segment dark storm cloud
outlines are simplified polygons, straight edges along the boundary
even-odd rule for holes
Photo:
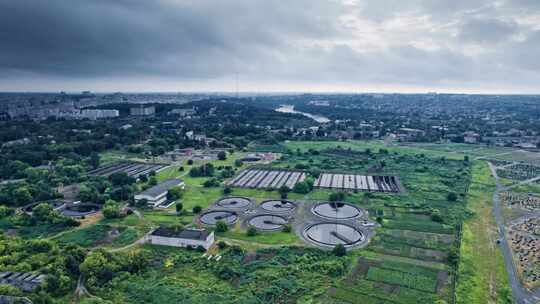
[[[337,30],[313,12],[318,10],[330,13],[334,10],[331,5],[308,5],[310,1],[300,1],[284,6],[268,1],[111,1],[78,1],[68,2],[61,0],[35,1],[0,1],[0,28],[7,29],[0,32],[0,67],[13,69],[30,70],[35,72],[68,75],[88,74],[92,75],[137,73],[166,74],[190,77],[206,77],[210,73],[219,74],[231,69],[241,57],[267,56],[265,48],[277,47],[298,36],[323,38],[329,35],[337,35]]]
[[[24,88],[41,83],[67,84],[74,82],[110,88],[117,84],[134,83],[128,89],[152,87],[163,88],[163,83],[184,83],[195,81],[208,87],[233,78],[236,73],[251,82],[253,89],[259,84],[275,84],[276,91],[283,85],[296,86],[300,91],[307,84],[351,87],[372,85],[445,88],[478,87],[522,88],[540,81],[540,68],[535,57],[540,49],[538,26],[540,22],[540,5],[535,0],[372,0],[155,0],[80,0],[76,1],[54,0],[0,0],[0,89]]]

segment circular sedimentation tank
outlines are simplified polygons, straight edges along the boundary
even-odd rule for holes
[[[347,247],[356,245],[362,242],[365,238],[364,234],[358,229],[352,226],[340,223],[317,223],[309,226],[304,230],[304,235],[306,239],[320,246],[334,246],[341,244]]]
[[[324,202],[316,205],[312,208],[312,212],[316,215],[325,218],[330,219],[345,220],[357,218],[362,216],[363,212],[361,209],[353,205],[341,202]]]
[[[247,208],[251,203],[251,202],[248,198],[240,197],[226,197],[228,198],[223,198],[219,200],[216,204],[216,206],[218,206],[222,208],[231,209]]]
[[[227,224],[230,225],[235,223],[238,219],[238,215],[234,212],[223,210],[224,211],[220,211],[214,210],[216,211],[209,211],[204,213],[200,216],[200,220],[203,224],[210,225],[215,225],[219,220],[223,221]]]
[[[86,203],[79,203],[81,204],[68,205],[62,210],[62,214],[66,216],[76,217],[85,216],[89,215],[94,214],[101,210],[102,206],[96,204]]]
[[[258,215],[250,219],[248,222],[249,225],[254,227],[259,230],[268,231],[272,231],[281,230],[288,221],[283,217],[278,215],[268,214]]]
[[[275,212],[289,212],[293,211],[296,207],[296,206],[293,202],[285,200],[268,200],[261,203],[260,207],[266,211]]]

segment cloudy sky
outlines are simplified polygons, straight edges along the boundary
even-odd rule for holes
[[[281,91],[422,92],[429,91],[452,92],[540,93],[540,0],[530,0],[255,0],[0,0],[0,91],[7,91],[217,91],[235,91],[235,77],[239,77],[239,91]]]

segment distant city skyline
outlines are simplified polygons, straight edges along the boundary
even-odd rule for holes
[[[25,92],[93,91],[100,92],[235,92],[237,74],[240,92],[273,92],[424,93],[432,91],[442,93],[540,94],[540,63],[536,58],[540,51],[540,1],[532,0],[413,0],[409,1],[389,0],[368,1],[356,0],[301,0],[286,2],[274,0],[126,1],[82,0],[77,2],[21,0],[0,2],[0,72],[0,91]]]

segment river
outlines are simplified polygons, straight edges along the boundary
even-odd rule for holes
[[[292,105],[280,105],[280,107],[276,109],[275,110],[275,111],[283,113],[291,113],[300,114],[310,118],[314,120],[319,123],[327,123],[331,121],[331,120],[326,117],[320,115],[316,115],[308,113],[298,111],[294,110],[294,106]]]

